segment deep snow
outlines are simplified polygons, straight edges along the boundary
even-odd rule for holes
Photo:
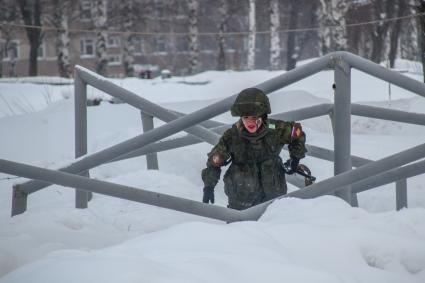
[[[283,199],[272,204],[259,221],[228,224],[213,220],[95,194],[86,211],[74,209],[74,193],[72,189],[53,186],[31,195],[28,200],[28,212],[10,218],[11,185],[22,180],[0,180],[0,282],[184,282],[281,282],[285,280],[289,282],[425,282],[425,179],[423,175],[408,180],[409,208],[396,213],[394,184],[359,194],[360,208],[351,208],[338,198],[327,196],[311,200]],[[44,84],[0,83],[0,130],[3,134],[0,140],[0,158],[51,168],[57,168],[73,160],[73,119],[72,85],[53,86]],[[159,153],[159,171],[147,170],[144,157],[110,164],[91,170],[91,177],[200,201],[202,184],[200,173],[211,145],[201,144]],[[192,77],[148,80],[126,79],[112,81],[166,107],[187,113],[282,73],[256,70],[249,72],[206,72]],[[424,127],[352,116],[352,154],[372,159],[378,159],[422,143],[425,139]],[[100,106],[89,108],[89,152],[95,152],[141,133],[140,112],[129,106],[102,102]],[[425,99],[392,86],[389,100],[388,85],[360,72],[353,71],[353,102],[425,114]],[[325,102],[332,102],[332,72],[326,71],[270,95],[273,114]],[[329,117],[301,120],[310,144],[332,149],[333,142]],[[308,157],[303,160],[320,180],[332,176],[332,163]],[[216,188],[217,205],[227,205],[221,181]],[[107,95],[90,88],[88,96],[109,99]],[[224,113],[215,120],[230,123],[235,119]],[[419,75],[406,74],[419,80]],[[155,120],[156,127],[163,123]],[[0,173],[0,179],[8,176]]]

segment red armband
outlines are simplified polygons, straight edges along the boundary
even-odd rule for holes
[[[302,134],[302,128],[300,123],[293,123],[292,128],[291,135],[291,139],[295,139],[299,138]]]

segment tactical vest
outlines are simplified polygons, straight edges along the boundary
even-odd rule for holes
[[[232,161],[230,166],[224,176],[224,185],[225,192],[229,199],[229,208],[244,209],[287,193],[287,190],[282,161],[279,154],[283,146],[280,141],[278,131],[267,127],[260,129],[264,132],[255,133],[262,136],[256,140],[255,135],[244,135],[235,127],[233,127],[230,141],[228,148]]]

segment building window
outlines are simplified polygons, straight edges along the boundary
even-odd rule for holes
[[[91,19],[92,18],[91,14],[91,10],[92,6],[91,1],[87,1],[87,0],[85,1],[81,1],[80,4],[80,19],[83,21],[87,21]]]
[[[44,59],[45,57],[45,44],[43,41],[38,48],[37,53],[37,59]]]
[[[110,48],[119,47],[121,42],[120,38],[117,36],[108,36],[107,43],[107,47]]]
[[[181,52],[185,52],[189,51],[189,39],[186,37],[178,37],[177,40],[177,51]]]
[[[121,63],[121,59],[120,55],[116,54],[118,55],[108,55],[108,65],[120,65]]]
[[[156,0],[155,3],[155,9],[156,17],[159,18],[164,18],[164,14],[165,6],[163,1],[161,0]]]
[[[134,36],[132,39],[132,43],[134,47],[134,51],[135,55],[140,55],[144,53],[143,44],[143,39],[139,36]]]
[[[164,37],[157,37],[155,40],[155,52],[166,52],[166,41]]]
[[[10,40],[6,47],[5,45],[4,53],[5,57],[3,60],[7,61],[11,60],[15,60],[20,58],[20,46],[19,41],[16,40],[12,40],[11,42]]]
[[[83,57],[94,57],[95,53],[94,43],[94,39],[89,38],[85,38],[80,40],[80,56]]]

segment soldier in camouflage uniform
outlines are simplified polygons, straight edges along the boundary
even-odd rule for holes
[[[228,199],[228,207],[240,210],[245,209],[287,193],[287,189],[283,164],[279,155],[284,145],[288,144],[290,158],[285,162],[285,166],[290,169],[286,174],[292,174],[296,171],[300,159],[305,156],[305,135],[299,123],[268,119],[266,115],[271,113],[270,104],[268,98],[261,90],[254,88],[249,88],[244,90],[238,95],[231,109],[232,116],[241,117],[233,126],[224,133],[219,142],[208,155],[207,167],[201,171],[204,184],[204,189],[203,203],[214,203],[214,188],[220,179],[221,167],[231,163],[224,176],[224,189]]]

